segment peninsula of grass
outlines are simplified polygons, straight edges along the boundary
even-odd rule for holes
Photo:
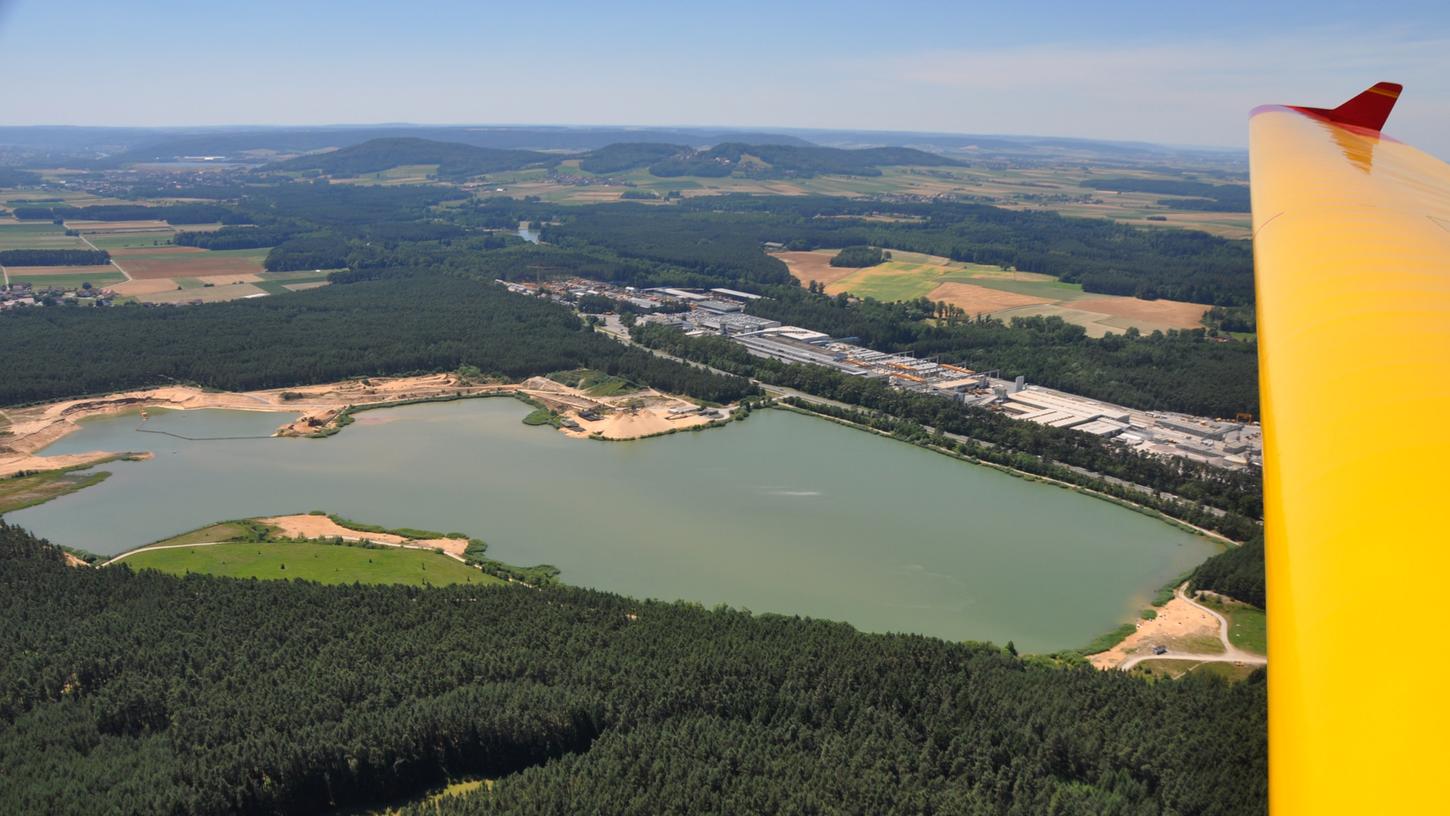
[[[129,458],[131,454],[121,454],[107,459],[75,467],[35,472],[23,472],[0,479],[0,515],[41,504],[50,500],[100,483],[111,475],[109,471],[89,471],[93,467],[110,461]]]
[[[146,549],[128,556],[121,562],[135,570],[152,569],[175,575],[194,573],[234,578],[289,579],[307,580],[325,584],[397,584],[422,587],[467,584],[482,586],[504,584],[503,580],[433,551],[399,548],[354,546],[311,542],[271,541],[257,542],[243,541],[212,544],[196,544]]]

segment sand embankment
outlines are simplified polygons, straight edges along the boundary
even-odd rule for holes
[[[274,526],[283,534],[289,537],[305,539],[326,539],[339,538],[349,541],[363,541],[384,545],[433,549],[461,559],[469,543],[467,538],[446,538],[413,539],[395,534],[354,530],[337,523],[327,516],[304,514],[261,518],[256,521]]]

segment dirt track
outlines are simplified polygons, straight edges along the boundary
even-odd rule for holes
[[[1097,668],[1128,671],[1144,660],[1165,659],[1194,660],[1202,662],[1228,662],[1251,665],[1265,665],[1268,658],[1238,648],[1231,643],[1228,636],[1228,622],[1222,615],[1188,597],[1184,591],[1186,584],[1176,589],[1172,600],[1158,609],[1156,618],[1141,623],[1135,632],[1107,651],[1091,655],[1088,660]],[[1216,637],[1223,650],[1213,653],[1172,648],[1170,644],[1189,638]],[[1157,645],[1170,646],[1164,654],[1154,654],[1152,648]]]

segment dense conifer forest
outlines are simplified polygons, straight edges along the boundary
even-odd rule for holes
[[[1068,218],[1054,213],[1013,211],[980,204],[883,202],[804,196],[757,196],[731,195],[687,199],[669,210],[630,203],[547,210],[563,223],[546,231],[546,240],[575,240],[609,247],[623,255],[708,264],[729,270],[737,276],[769,283],[757,256],[763,242],[778,242],[792,249],[837,248],[862,245],[928,253],[961,261],[1005,266],[1047,274],[1084,286],[1085,291],[1226,305],[1250,304],[1254,296],[1250,242],[1229,240],[1190,230],[1136,228],[1101,219]],[[865,217],[883,211],[915,219],[897,222],[867,221]],[[700,232],[712,245],[708,256],[692,248],[690,236]],[[717,236],[730,236],[728,246]],[[776,272],[787,274],[782,263]]]
[[[109,252],[92,250],[58,249],[14,249],[0,251],[0,266],[71,266],[104,265],[110,262]]]
[[[282,387],[344,378],[450,370],[466,364],[511,380],[562,370],[593,368],[669,391],[725,403],[758,390],[744,379],[719,376],[629,348],[587,329],[568,308],[533,298],[511,294],[489,281],[439,273],[404,270],[371,270],[377,277],[308,292],[306,297],[274,297],[181,308],[27,309],[0,318],[0,347],[27,350],[7,363],[7,376],[0,378],[0,404],[14,404],[181,382],[229,390]]]
[[[1265,609],[1266,597],[1265,551],[1263,536],[1259,534],[1246,542],[1243,546],[1232,548],[1209,559],[1197,568],[1191,579],[1191,588],[1210,590]]]
[[[445,813],[690,813],[1193,814],[1225,816],[1266,812],[1266,690],[1263,672],[1233,686],[1211,677],[1154,681],[1010,654],[987,644],[954,644],[921,636],[860,634],[844,624],[630,599],[581,589],[352,587],[66,567],[55,549],[0,521],[0,809],[13,813],[311,813],[411,796],[456,777],[486,777],[495,784],[438,806]]]

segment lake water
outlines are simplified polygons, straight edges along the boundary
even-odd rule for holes
[[[109,555],[222,519],[321,510],[376,524],[465,532],[488,541],[490,555],[508,563],[554,563],[566,582],[642,597],[688,600],[847,621],[863,630],[917,632],[951,639],[1014,640],[1020,649],[1043,651],[1078,646],[1132,617],[1154,590],[1215,552],[1213,543],[1115,505],[816,419],[767,410],[724,428],[631,442],[576,440],[519,421],[529,408],[512,399],[482,399],[363,412],[342,434],[326,439],[259,438],[195,441],[139,431],[136,415],[96,419],[45,451],[48,455],[93,450],[151,450],[154,460],[104,465],[114,475],[100,485],[11,515],[9,519],[57,542]],[[209,410],[156,414],[141,427],[192,437],[264,437],[283,422],[279,414]]]

